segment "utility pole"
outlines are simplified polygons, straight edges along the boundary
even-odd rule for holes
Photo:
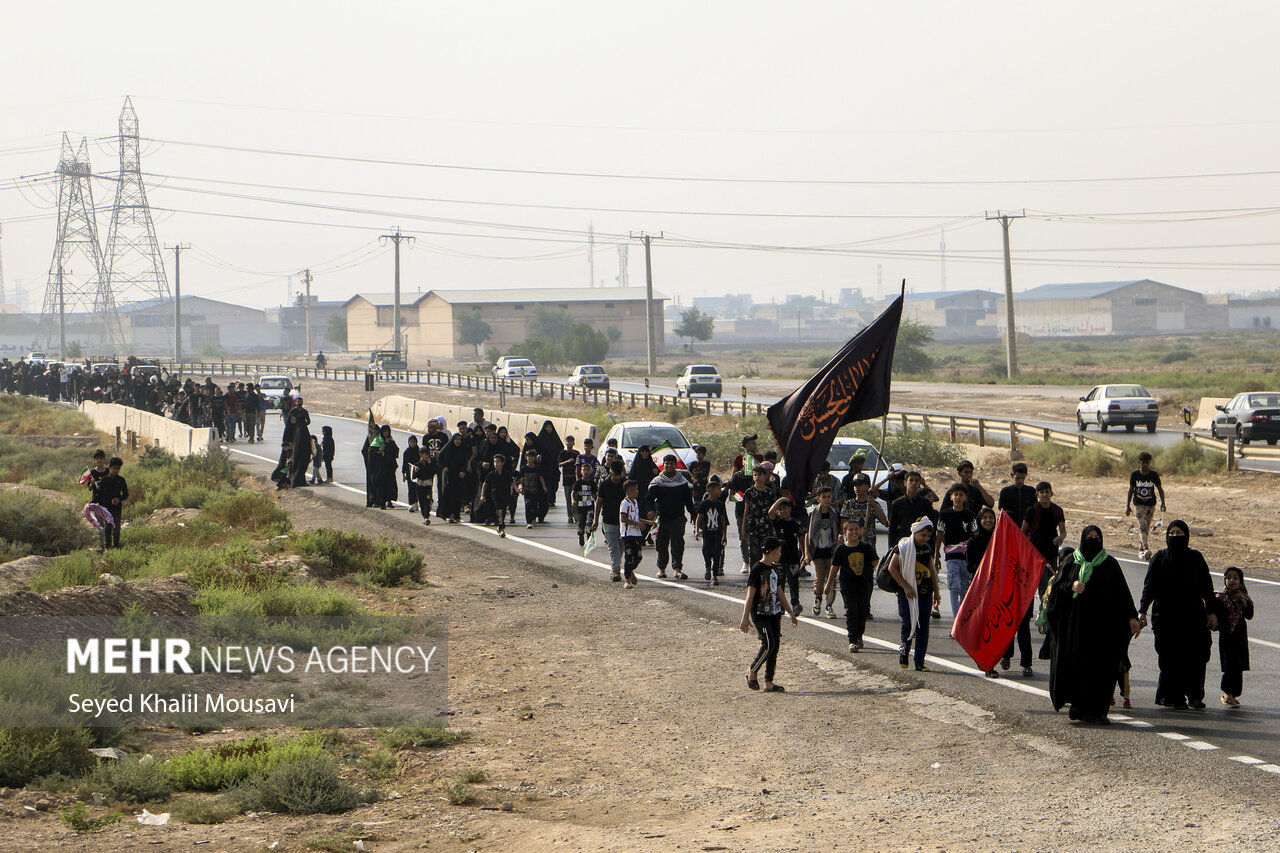
[[[1002,226],[1005,282],[1007,342],[1007,377],[1012,378],[1018,374],[1016,347],[1016,331],[1014,315],[1009,229],[1012,219],[1025,218],[1025,209],[1016,213],[998,211],[985,213],[987,221],[999,220]]]
[[[589,277],[589,287],[595,288],[594,269],[594,227],[593,222],[589,222],[588,231],[588,255]],[[2,287],[0,287],[0,297],[3,293]]]
[[[57,276],[58,292],[59,320],[59,335],[60,339],[59,358],[65,360],[66,337],[65,316],[65,296],[63,284],[63,268],[59,263]]]
[[[3,261],[3,225],[0,223],[0,304],[6,303],[6,293],[4,284]]]
[[[411,245],[416,238],[402,234],[396,226],[391,234],[380,235],[379,240],[383,245],[389,240],[394,244],[394,273],[393,348],[398,355],[407,355],[401,348],[400,329],[400,246],[402,241],[408,241]]]
[[[309,359],[312,355],[312,318],[311,293],[310,286],[313,278],[308,267],[301,274],[305,287],[306,354]]]
[[[175,362],[180,372],[182,356],[181,333],[181,315],[180,258],[181,252],[189,248],[189,244],[176,244],[168,248],[173,249],[175,262],[174,291],[174,319],[175,323],[174,342]]]
[[[639,239],[643,242],[645,251],[646,297],[646,337],[648,373],[652,374],[656,372],[656,353],[654,337],[654,305],[652,279],[651,254],[651,239],[663,239],[663,232],[653,235],[643,232],[633,233],[628,236],[634,239]]]

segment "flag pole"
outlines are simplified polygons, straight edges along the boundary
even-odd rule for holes
[[[873,520],[876,503],[876,479],[883,457],[883,452],[887,439],[887,432],[888,418],[887,413],[881,416],[881,433],[880,444],[877,450],[877,456],[876,465],[871,478],[870,500],[867,507],[864,529],[871,530],[871,525]],[[900,296],[905,296],[906,278],[902,279]],[[889,541],[886,548],[892,548],[895,543]],[[890,536],[890,531],[886,528],[886,537]],[[874,537],[872,537],[872,544],[874,547]]]

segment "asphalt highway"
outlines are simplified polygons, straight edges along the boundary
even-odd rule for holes
[[[1246,674],[1242,708],[1227,709],[1219,701],[1216,639],[1206,678],[1206,711],[1177,711],[1153,705],[1157,669],[1151,631],[1146,629],[1131,645],[1133,710],[1113,713],[1120,726],[1166,739],[1228,763],[1229,767],[1280,773],[1280,623],[1272,617],[1280,607],[1280,583],[1250,577],[1247,583],[1258,613],[1250,625],[1252,671]],[[448,525],[436,518],[427,529],[416,512],[364,509],[364,472],[359,450],[367,428],[362,421],[313,414],[313,434],[324,424],[332,425],[337,445],[333,484],[309,488],[324,497],[352,505],[360,512],[395,514],[404,519],[407,540],[422,542],[439,535],[456,535],[552,561],[570,571],[584,573],[608,583],[608,551],[604,544],[583,559],[574,528],[567,521],[562,499],[548,514],[546,523],[529,530],[521,524],[509,527],[505,542],[490,529],[466,524]],[[1023,719],[1055,718],[1047,697],[1048,661],[1034,660],[1035,675],[1022,678],[1015,653],[1013,668],[996,680],[986,679],[949,635],[952,613],[944,590],[943,619],[932,622],[929,648],[931,673],[922,676],[931,685],[992,709],[1024,715]],[[876,590],[871,603],[875,621],[868,623],[865,651],[858,656],[847,653],[842,608],[837,606],[838,619],[814,618],[809,610],[813,600],[802,578],[801,599],[807,610],[800,623],[804,641],[837,657],[895,671],[899,624],[894,597]],[[666,596],[698,599],[694,605],[729,623],[740,616],[745,580],[731,542],[723,585],[712,589],[703,579],[700,548],[688,532],[685,568],[689,581],[656,580],[656,551],[646,548],[640,570],[647,583],[662,587]],[[281,423],[275,414],[269,416],[264,444],[228,444],[234,460],[257,473],[268,475],[278,456]],[[1136,603],[1140,595],[1146,567],[1130,553],[1117,553]],[[1079,527],[1068,521],[1068,542],[1079,535]],[[1037,653],[1043,638],[1033,629],[1033,644]],[[394,430],[403,449],[407,432]],[[1057,723],[1066,727],[1066,714],[1060,714]],[[876,545],[883,554],[884,536]]]

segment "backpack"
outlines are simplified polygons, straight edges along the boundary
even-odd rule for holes
[[[898,553],[896,546],[888,549],[886,553],[879,561],[875,574],[875,582],[877,587],[885,592],[896,593],[902,589],[889,571],[889,565],[893,556]]]

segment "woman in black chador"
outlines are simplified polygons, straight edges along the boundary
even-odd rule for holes
[[[1127,656],[1128,642],[1141,630],[1131,595],[1119,564],[1104,550],[1101,528],[1091,525],[1084,528],[1079,547],[1050,588],[1046,605],[1050,658],[1050,697],[1056,711],[1069,703],[1071,720],[1105,725],[1110,701],[1119,674]]]
[[[1151,559],[1144,584],[1140,607],[1140,621],[1145,627],[1149,608],[1160,673],[1155,697],[1156,704],[1181,709],[1203,709],[1205,673],[1211,650],[1211,630],[1217,629],[1217,600],[1208,567],[1201,553],[1189,548],[1189,528],[1185,522],[1176,519],[1167,526],[1166,547]]]

